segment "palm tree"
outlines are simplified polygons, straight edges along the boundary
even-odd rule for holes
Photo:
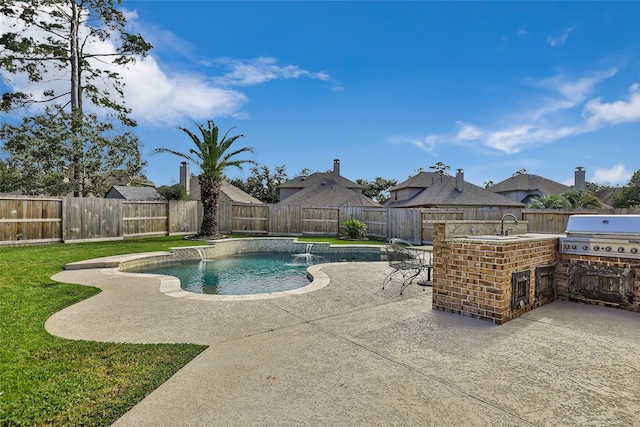
[[[527,206],[527,208],[532,209],[571,209],[571,203],[561,195],[554,194],[550,195],[544,195],[537,198],[532,199]]]
[[[569,201],[573,209],[594,209],[602,207],[602,203],[593,195],[589,191],[585,190],[577,190],[573,189],[562,194],[562,196]]]
[[[232,144],[245,135],[237,135],[228,138],[228,134],[233,128],[229,129],[220,141],[218,141],[219,131],[213,120],[208,120],[206,129],[203,125],[197,124],[201,136],[196,135],[186,128],[179,128],[189,136],[196,147],[190,149],[188,154],[165,148],[154,149],[154,153],[169,153],[183,158],[200,167],[201,173],[198,177],[201,194],[201,201],[203,205],[203,218],[198,238],[215,239],[222,237],[219,230],[218,209],[221,184],[225,177],[224,172],[228,167],[236,167],[242,170],[242,165],[247,163],[255,164],[254,160],[233,160],[238,155],[245,152],[254,152],[252,147],[243,147],[230,152]]]

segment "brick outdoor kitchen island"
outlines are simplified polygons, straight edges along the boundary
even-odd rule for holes
[[[433,304],[433,308],[462,315],[502,324],[534,308],[553,301],[556,296],[554,274],[558,251],[559,234],[526,234],[527,223],[510,224],[512,233],[508,236],[496,236],[495,231],[500,225],[500,221],[448,221],[442,223],[434,222]]]

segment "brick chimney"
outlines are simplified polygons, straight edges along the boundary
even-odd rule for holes
[[[574,189],[577,190],[585,190],[586,188],[586,182],[585,178],[586,172],[584,167],[580,166],[579,166],[575,168]]]
[[[184,186],[186,190],[187,195],[190,195],[190,171],[189,164],[186,162],[181,162],[180,167],[180,184]]]
[[[339,183],[340,181],[340,160],[338,159],[334,159],[333,166],[333,180],[335,183]]]
[[[456,184],[455,189],[459,192],[463,192],[464,190],[464,170],[462,169],[457,169],[456,172]]]

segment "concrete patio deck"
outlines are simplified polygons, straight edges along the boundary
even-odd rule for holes
[[[307,294],[253,301],[211,301],[172,297],[160,292],[158,278],[117,275],[114,269],[91,268],[65,271],[54,276],[54,280],[98,286],[104,292],[53,315],[44,326],[53,334],[72,339],[142,343],[204,343],[210,347],[117,421],[116,426],[348,425],[493,426],[640,426],[640,314],[569,302],[554,302],[500,326],[431,309],[431,289],[410,285],[401,297],[398,286],[380,287],[389,269],[385,263],[347,263],[316,266],[316,274],[326,274],[331,280],[325,288]]]

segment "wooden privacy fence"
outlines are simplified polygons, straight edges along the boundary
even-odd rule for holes
[[[101,240],[113,240],[141,236],[175,234],[195,234],[199,229],[201,218],[197,201],[137,202],[114,199],[84,198],[44,198],[0,197],[0,244],[62,242]]]
[[[43,242],[62,241],[62,228],[63,206],[62,200],[41,198],[35,199],[9,198],[0,200],[0,242],[32,241]]]
[[[221,233],[281,236],[312,235],[335,236],[340,234],[342,222],[354,218],[365,223],[370,237],[382,239],[397,237],[416,243],[430,243],[433,238],[433,222],[456,220],[497,221],[506,213],[513,213],[518,218],[528,222],[528,231],[539,233],[563,233],[566,228],[568,217],[575,214],[640,214],[640,209],[611,209],[564,211],[552,210],[492,209],[395,209],[368,207],[303,207],[299,205],[282,204],[259,205],[222,202],[218,212]],[[202,205],[196,201],[139,202],[110,199],[82,198],[35,198],[2,196],[0,200],[0,244],[51,242],[65,242],[120,239],[128,237],[174,234],[196,234],[199,230],[202,217]]]

